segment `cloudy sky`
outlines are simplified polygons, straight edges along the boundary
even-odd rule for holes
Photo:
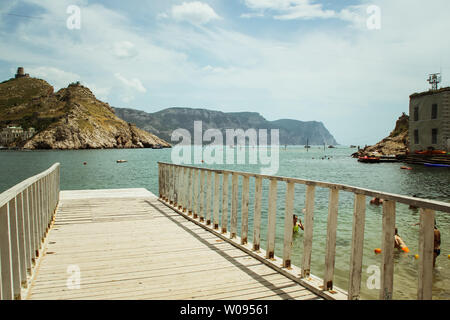
[[[260,113],[270,121],[285,118],[322,121],[341,144],[373,144],[389,134],[401,112],[408,112],[409,94],[429,89],[427,74],[443,71],[443,86],[450,85],[450,42],[447,38],[450,30],[450,0],[342,0],[338,1],[300,0],[129,0],[53,0],[0,1],[0,80],[6,80],[13,76],[18,66],[22,66],[33,76],[45,79],[57,89],[67,86],[70,82],[80,81],[94,92],[98,98],[117,107],[129,107],[151,112],[174,106],[212,109],[224,111],[252,111]],[[71,4],[80,8],[80,26],[78,30],[76,17]]]

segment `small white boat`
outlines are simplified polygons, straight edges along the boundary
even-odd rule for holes
[[[125,163],[129,161],[125,160],[118,160],[115,162],[120,163]]]

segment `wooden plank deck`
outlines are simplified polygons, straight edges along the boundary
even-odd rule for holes
[[[55,221],[46,239],[45,250],[39,261],[29,289],[26,293],[26,299],[93,299],[155,299],[160,300],[205,299],[234,299],[238,300],[259,299],[322,299],[313,293],[201,227],[187,220],[174,211],[158,201],[157,197],[145,189],[123,189],[119,190],[102,190],[62,191]],[[66,284],[71,277],[70,265],[80,269],[80,289],[70,289]]]

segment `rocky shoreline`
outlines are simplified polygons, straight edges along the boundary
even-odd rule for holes
[[[376,144],[372,146],[367,146],[352,155],[352,157],[356,158],[363,157],[373,157],[388,156],[403,157],[407,155],[409,151],[408,147],[409,143],[409,116],[403,113],[401,117],[397,120],[395,128],[390,134],[390,135],[381,141]]]

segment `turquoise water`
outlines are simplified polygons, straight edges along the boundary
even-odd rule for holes
[[[32,152],[4,151],[0,152],[0,193],[25,179],[46,169],[56,162],[61,162],[61,190],[116,188],[146,188],[156,194],[158,190],[157,161],[171,162],[171,150],[140,149],[136,150],[36,151]],[[380,164],[361,164],[349,156],[356,150],[347,148],[327,149],[313,147],[308,151],[302,147],[289,147],[280,149],[280,167],[277,175],[345,184],[377,190],[450,202],[450,170],[445,168],[428,168],[414,165],[412,171],[401,170],[402,163]],[[399,233],[410,249],[410,254],[396,253],[395,258],[394,299],[417,299],[417,284],[418,264],[414,257],[418,250],[419,228],[412,225],[419,222],[419,212],[398,203],[397,210],[397,225]],[[335,285],[347,290],[348,266],[350,258],[351,235],[353,208],[353,194],[341,192],[340,197],[338,224]],[[378,290],[370,290],[366,284],[371,273],[367,273],[367,268],[372,265],[381,266],[381,255],[375,255],[373,249],[381,247],[382,208],[367,204],[362,285],[362,298],[378,298]],[[450,215],[437,211],[436,218],[442,237],[441,254],[438,258],[434,274],[433,295],[434,299],[450,299],[450,260],[448,259],[450,243],[449,235]],[[312,265],[312,273],[320,277],[323,273],[327,215],[328,211],[328,190],[318,188],[316,192]],[[282,257],[284,220],[284,203],[285,183],[278,183],[276,254]],[[303,243],[303,233],[294,234],[293,247],[293,264],[300,266]],[[295,191],[295,213],[303,219],[303,214],[305,190],[304,186],[297,185]],[[259,167],[254,165],[219,165],[210,167],[259,173]],[[262,229],[262,244],[264,248],[267,216],[267,196],[263,196]],[[250,189],[252,193],[250,199],[249,228],[250,242],[253,219],[253,194],[254,184],[251,178]],[[269,182],[265,181],[263,193],[267,195]],[[128,163],[116,164],[118,159],[127,159]]]

